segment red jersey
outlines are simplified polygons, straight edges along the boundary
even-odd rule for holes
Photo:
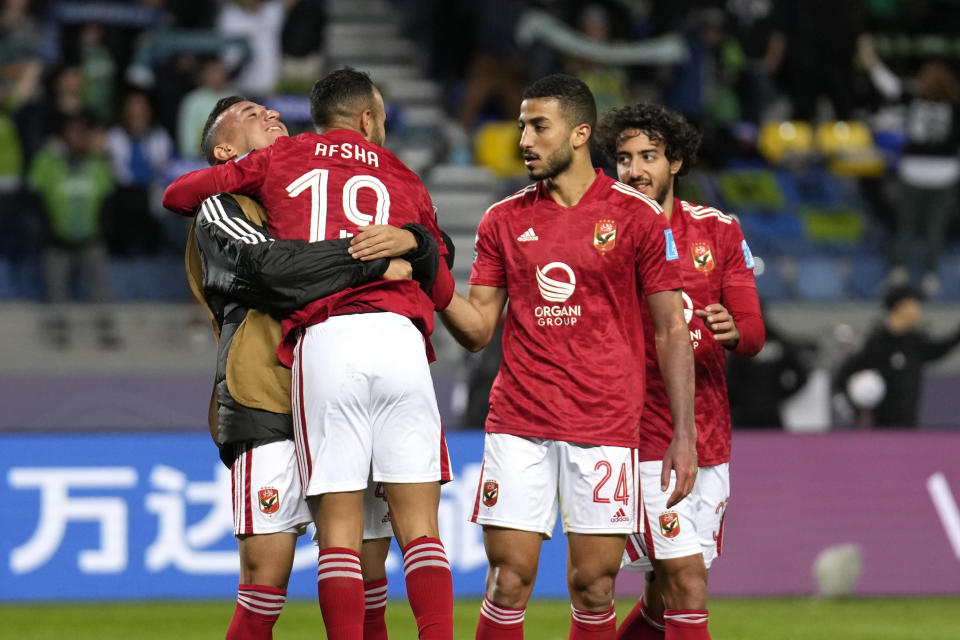
[[[716,341],[702,319],[692,314],[694,308],[701,309],[718,302],[729,308],[725,293],[734,287],[749,287],[756,298],[753,270],[753,259],[738,223],[732,218],[713,208],[698,206],[675,198],[673,215],[669,222],[679,251],[683,285],[684,314],[689,327],[695,356],[695,419],[698,435],[697,449],[699,466],[710,466],[730,461],[731,426],[725,376],[726,349]],[[646,338],[646,360],[647,392],[641,425],[640,461],[661,460],[673,437],[673,425],[666,389],[659,368],[649,309],[644,305],[644,330]]]
[[[207,196],[220,192],[242,193],[257,199],[267,211],[269,229],[276,238],[315,241],[348,237],[356,234],[359,228],[371,224],[389,224],[400,227],[408,223],[420,223],[437,239],[442,256],[446,253],[429,194],[418,177],[389,151],[364,139],[358,132],[337,129],[321,134],[309,133],[277,139],[271,146],[253,151],[241,159],[187,174],[173,183],[164,195],[164,206],[175,211],[192,213]],[[382,280],[346,290],[312,302],[283,321],[283,338],[277,354],[287,367],[291,365],[297,327],[321,323],[330,316],[365,312],[388,311],[410,318],[427,337],[433,330],[434,304],[414,280]],[[434,358],[428,338],[426,344],[429,357]]]
[[[593,183],[577,205],[567,208],[556,203],[542,183],[533,184],[489,208],[479,225],[471,284],[506,288],[509,300],[503,337],[503,358],[490,395],[486,431],[596,445],[636,447],[644,392],[643,339],[641,307],[646,305],[642,295],[680,288],[679,259],[665,217],[655,201],[599,172]]]

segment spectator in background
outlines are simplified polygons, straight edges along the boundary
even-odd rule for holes
[[[43,127],[45,136],[55,135],[61,132],[63,120],[84,114],[84,81],[82,68],[74,64],[68,64],[57,69],[52,73],[50,90],[48,99],[44,101]]]
[[[629,80],[623,66],[599,64],[579,59],[572,59],[568,65],[571,72],[582,80],[591,90],[594,95],[598,112],[606,111],[630,101]],[[601,4],[593,3],[585,6],[579,15],[579,27],[586,37],[597,42],[609,42],[611,38],[611,17],[609,11]]]
[[[110,167],[102,149],[102,133],[87,114],[65,116],[61,126],[61,135],[53,138],[34,158],[30,171],[30,184],[42,198],[47,225],[47,234],[43,257],[46,301],[55,305],[65,303],[70,297],[72,274],[79,271],[80,284],[91,302],[108,303],[111,298],[108,276],[108,256],[100,235],[100,217],[103,204],[113,186]],[[61,306],[56,306],[49,320],[50,339],[57,348],[65,348],[69,341],[67,316]],[[118,345],[109,314],[104,310],[98,319],[100,345],[109,348]]]
[[[727,22],[743,57],[743,67],[737,82],[737,91],[739,98],[742,119],[756,125],[761,123],[764,112],[776,96],[776,85],[775,76],[781,66],[786,50],[786,41],[776,22],[775,0],[732,0],[726,4]]]
[[[858,42],[859,54],[876,88],[888,100],[906,103],[906,120],[904,125],[907,141],[898,165],[899,195],[896,202],[897,224],[888,283],[892,286],[905,285],[909,280],[909,271],[915,240],[924,231],[922,292],[927,296],[936,298],[940,289],[938,270],[951,219],[956,212],[960,167],[960,84],[952,69],[943,62],[931,60],[922,64],[912,80],[907,83],[891,72],[875,53],[870,38],[864,35]]]
[[[782,428],[783,424],[780,411],[785,401],[806,384],[810,373],[809,354],[816,345],[803,343],[787,335],[771,321],[768,315],[763,313],[766,330],[766,340],[760,352],[752,358],[728,358],[726,370],[732,423],[738,428]]]
[[[217,30],[225,34],[247,36],[253,55],[235,79],[236,90],[249,96],[264,97],[273,92],[280,78],[281,66],[281,34],[284,24],[286,7],[295,4],[297,0],[238,0],[225,4],[217,20]],[[237,61],[226,60],[229,67]]]
[[[785,48],[781,81],[792,102],[793,118],[801,120],[817,119],[820,100],[826,100],[832,108],[834,118],[841,120],[850,119],[854,101],[854,61],[857,36],[861,33],[863,4],[857,0],[806,0],[802,2],[776,2],[778,28],[782,30]]]
[[[225,64],[218,57],[209,57],[201,60],[198,74],[198,86],[185,95],[179,105],[177,123],[177,138],[179,154],[184,157],[200,157],[201,134],[208,115],[220,99],[231,95],[228,85],[229,75]]]
[[[39,129],[30,123],[40,124],[35,115],[40,111],[29,107],[37,101],[39,83],[42,72],[42,64],[37,52],[36,33],[27,13],[27,2],[23,0],[5,0],[0,11],[0,256],[17,258],[35,248],[37,232],[31,225],[37,220],[30,213],[22,187],[22,176],[25,163],[33,151],[30,132]]]
[[[107,131],[106,148],[110,158],[116,189],[103,215],[103,231],[109,249],[113,254],[130,255],[156,252],[162,239],[158,218],[161,213],[160,198],[167,165],[173,153],[173,143],[167,131],[154,123],[150,101],[144,93],[135,91],[128,94],[123,103],[120,123]]]
[[[117,66],[109,50],[103,42],[103,28],[97,24],[88,24],[83,27],[79,35],[80,62],[83,78],[83,92],[85,108],[102,122],[111,122],[115,112],[116,83]]]
[[[917,425],[919,396],[923,379],[923,370],[927,363],[947,355],[960,341],[960,325],[949,338],[933,339],[920,326],[922,318],[922,293],[909,286],[899,286],[888,291],[883,300],[886,316],[868,337],[862,348],[842,364],[834,380],[834,390],[854,408],[857,426],[886,428],[893,427],[913,427]],[[862,372],[874,372],[859,376]]]
[[[517,105],[520,101],[526,76],[526,65],[514,39],[513,28],[529,3],[521,0],[488,0],[475,6],[472,20],[476,49],[467,71],[465,92],[461,102],[458,117],[460,123],[467,131],[471,131],[479,124],[478,119],[488,106],[488,101],[495,100],[501,119],[512,119]]]

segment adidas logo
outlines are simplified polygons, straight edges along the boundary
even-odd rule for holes
[[[520,235],[517,239],[518,242],[527,242],[540,240],[537,236],[532,227],[527,229],[524,233]]]
[[[614,515],[610,520],[610,521],[614,523],[623,522],[629,522],[630,519],[625,512],[623,508],[620,508]]]

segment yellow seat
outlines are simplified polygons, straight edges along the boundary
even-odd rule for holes
[[[487,167],[501,177],[521,175],[526,171],[519,148],[519,138],[520,134],[515,120],[511,121],[495,121],[486,123],[479,128],[474,138],[474,159],[477,164]]]
[[[758,148],[762,156],[769,162],[773,164],[782,164],[809,159],[813,152],[813,129],[807,121],[770,121],[761,126],[758,138]]]
[[[858,121],[828,121],[820,124],[816,131],[816,147],[827,159],[827,167],[831,172],[848,177],[877,177],[884,174],[886,166],[885,159],[875,146],[871,131],[865,123]]]

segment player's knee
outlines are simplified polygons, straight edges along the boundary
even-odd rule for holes
[[[658,580],[663,591],[664,600],[671,608],[690,609],[699,609],[705,607],[707,577],[706,570],[702,563],[691,561],[676,565],[663,572],[658,572]]]
[[[615,575],[602,571],[586,571],[573,569],[570,573],[568,585],[574,605],[584,610],[604,610],[612,604],[614,596]]]
[[[522,566],[508,565],[502,565],[491,569],[491,577],[489,588],[491,599],[496,603],[502,606],[517,608],[525,606],[533,587],[537,570]]]

